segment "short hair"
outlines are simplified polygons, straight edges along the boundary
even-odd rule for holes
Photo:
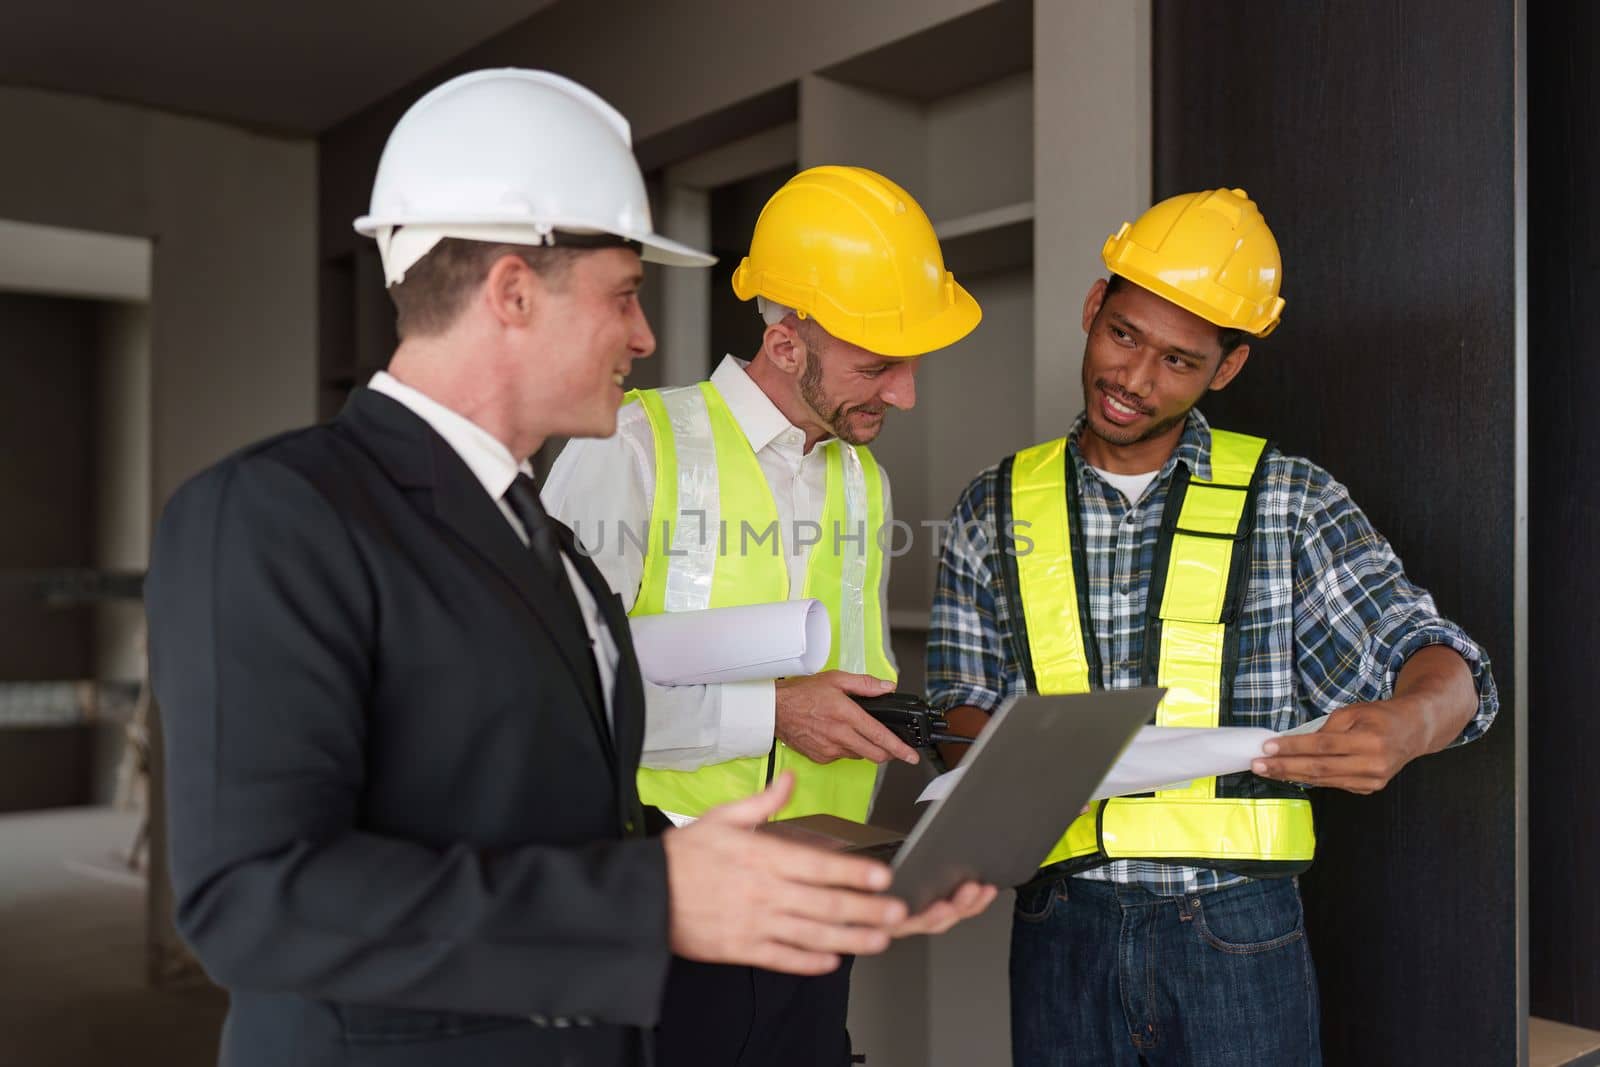
[[[444,238],[408,269],[403,279],[387,290],[396,308],[396,331],[399,338],[438,335],[454,324],[477,288],[484,282],[494,264],[506,255],[517,255],[542,279],[554,286],[562,284],[574,260],[585,250],[572,248],[536,246]]]
[[[1241,345],[1252,335],[1242,329],[1217,326],[1218,338],[1222,354],[1225,357]],[[1108,298],[1125,284],[1135,284],[1114,273],[1107,280],[1106,294]]]
[[[831,344],[833,337],[813,316],[800,317],[796,314],[796,331],[810,353],[820,356]]]

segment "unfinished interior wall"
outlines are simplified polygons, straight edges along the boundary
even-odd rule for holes
[[[153,516],[180,482],[237,446],[314,418],[315,379],[315,147],[310,141],[275,138],[136,107],[34,90],[0,88],[0,129],[5,129],[7,157],[28,165],[0,168],[0,219],[152,237],[156,245],[150,312],[149,499]],[[156,789],[150,903],[153,971],[159,972],[178,959],[164,869],[165,844]]]
[[[90,301],[24,293],[0,293],[0,428],[0,497],[7,501],[0,529],[0,572],[85,567],[90,561],[94,512],[91,488],[92,426],[90,404],[96,359],[96,305]],[[92,616],[85,608],[51,608],[30,590],[8,581],[0,586],[0,678],[9,681],[75,680],[88,676],[92,659]]]

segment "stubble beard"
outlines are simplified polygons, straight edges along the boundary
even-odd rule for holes
[[[799,381],[799,386],[802,398],[838,439],[853,446],[866,445],[877,436],[876,432],[864,436],[855,432],[850,423],[850,418],[853,413],[882,414],[883,408],[874,409],[862,406],[851,407],[846,404],[834,404],[832,398],[827,396],[822,386],[822,374],[818,353],[812,352],[807,360]]]

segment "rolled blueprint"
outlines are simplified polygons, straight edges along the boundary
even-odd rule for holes
[[[659,614],[632,618],[629,623],[643,678],[657,685],[715,684],[816,674],[827,661],[832,640],[826,606],[815,598],[755,605]]]

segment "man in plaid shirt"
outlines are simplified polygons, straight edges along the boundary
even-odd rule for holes
[[[1084,305],[1083,412],[1062,449],[1081,622],[1088,685],[1122,689],[1152,682],[1151,587],[1166,575],[1175,515],[1167,516],[1169,497],[1213,481],[1213,430],[1194,405],[1238,375],[1250,353],[1246,337],[1271,332],[1280,314],[1278,248],[1255,206],[1240,190],[1215,190],[1166,200],[1107,242],[1104,255],[1113,276],[1092,285]],[[1317,997],[1294,873],[1310,860],[1234,864],[1224,844],[1196,840],[1181,860],[1107,855],[1103,840],[1098,851],[1047,866],[1018,893],[1011,948],[1013,1054],[1018,1065],[1313,1064],[1320,1062]],[[1276,741],[1230,789],[1235,796],[1298,796],[1295,786],[1326,786],[1367,794],[1382,788],[1410,759],[1482,736],[1499,707],[1487,657],[1407,576],[1392,549],[1326,470],[1267,446],[1255,466],[1251,515],[1242,522],[1237,612],[1228,620],[1220,724],[1282,730],[1330,713],[1320,732]],[[1041,635],[1039,604],[1018,604],[1016,570],[1039,544],[1010,506],[1027,461],[1012,457],[976,477],[956,505],[941,560],[928,649],[928,692],[958,731],[976,734],[994,710],[1028,691]]]

